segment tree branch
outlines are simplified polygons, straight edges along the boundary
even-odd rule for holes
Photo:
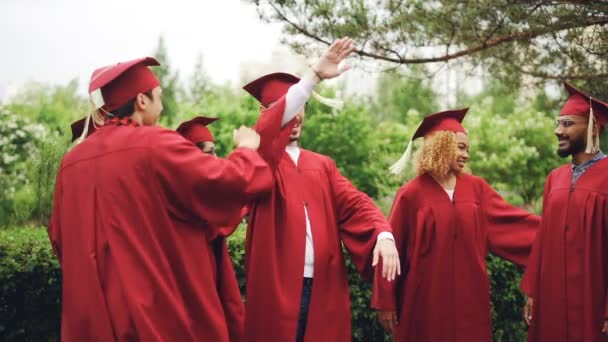
[[[462,57],[474,54],[478,52],[490,49],[503,44],[518,41],[531,39],[548,34],[570,29],[587,27],[608,24],[608,17],[599,17],[585,20],[581,22],[558,25],[535,31],[534,30],[514,33],[487,40],[482,43],[451,54],[447,53],[441,56],[425,58],[402,58],[404,57],[395,58],[363,50],[354,50],[359,56],[400,64],[419,64],[443,62]],[[327,45],[332,43],[311,32],[305,27],[294,22],[287,17],[272,1],[267,1],[280,19],[288,24],[302,35],[320,43]]]

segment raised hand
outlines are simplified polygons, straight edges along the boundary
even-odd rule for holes
[[[339,64],[355,50],[352,39],[345,37],[335,41],[326,49],[321,57],[312,68],[319,78],[324,79],[329,79],[337,77],[350,68],[348,65],[340,66]]]

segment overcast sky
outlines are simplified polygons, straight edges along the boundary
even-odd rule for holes
[[[231,82],[236,86],[241,83],[241,70],[267,72],[280,71],[297,72],[290,63],[302,65],[302,61],[284,54],[287,48],[280,48],[281,25],[261,22],[254,5],[242,0],[0,0],[0,101],[13,94],[26,82],[33,81],[55,84],[64,84],[77,77],[80,82],[80,92],[84,95],[91,72],[98,67],[153,54],[160,35],[164,36],[172,68],[178,69],[182,81],[186,81],[193,69],[198,55],[202,54],[206,71],[215,83]],[[441,71],[433,82],[435,90],[444,95],[441,102],[451,103],[458,88],[474,93],[480,90],[481,82],[467,79],[464,87],[461,77],[449,76],[452,72]],[[353,70],[339,79],[346,81],[348,91],[367,92],[374,87],[376,73],[361,72],[352,59]]]
[[[189,75],[193,68],[198,54],[203,54],[205,68],[214,82],[221,83],[227,81],[238,82],[240,65],[245,62],[269,60],[272,52],[279,44],[280,26],[263,23],[258,17],[255,7],[241,0],[173,0],[169,1],[141,0],[0,0],[0,91],[5,93],[30,80],[59,84],[64,84],[75,77],[79,78],[84,92],[91,72],[97,67],[152,54],[156,47],[160,34],[164,36],[172,66],[178,69],[181,75]]]

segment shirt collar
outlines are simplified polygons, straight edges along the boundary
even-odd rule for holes
[[[606,157],[606,155],[601,151],[599,151],[593,158],[579,165],[572,161],[572,170],[581,169],[583,170],[586,169],[600,160]]]

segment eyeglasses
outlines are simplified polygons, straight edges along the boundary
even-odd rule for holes
[[[589,122],[587,121],[575,121],[567,119],[568,120],[556,120],[555,123],[555,127],[556,129],[560,127],[560,126],[564,128],[564,129],[568,129],[568,128],[581,123],[587,124]]]

